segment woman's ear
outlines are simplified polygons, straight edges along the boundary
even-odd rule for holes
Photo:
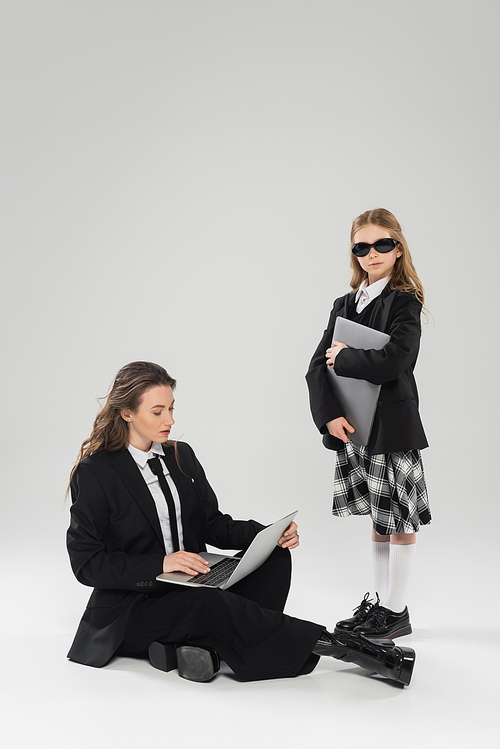
[[[403,251],[400,244],[397,245],[398,249],[396,253],[396,258],[402,256],[403,252]]]
[[[131,420],[131,410],[129,409],[123,409],[120,413],[121,416],[126,422],[130,422]]]

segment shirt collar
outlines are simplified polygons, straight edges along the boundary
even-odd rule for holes
[[[158,456],[163,456],[164,454],[162,447],[160,443],[153,442],[149,451],[143,451],[129,444],[128,449],[130,453],[138,465],[143,469],[146,465],[148,460],[153,457]]]
[[[377,281],[370,285],[368,285],[368,279],[365,279],[361,284],[356,294],[355,300],[356,302],[362,297],[366,299],[372,300],[382,293],[383,290],[390,281],[390,275]]]

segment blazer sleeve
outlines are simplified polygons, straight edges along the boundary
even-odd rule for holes
[[[314,423],[322,434],[327,434],[326,424],[337,417],[344,416],[343,410],[334,393],[328,377],[325,355],[326,350],[331,347],[333,332],[336,319],[344,302],[344,297],[335,301],[327,326],[312,358],[306,376],[306,381],[309,391],[310,407]]]
[[[363,379],[378,385],[397,379],[404,371],[413,367],[417,358],[420,344],[421,328],[421,313],[422,305],[414,296],[409,294],[402,294],[391,320],[388,331],[391,341],[379,350],[367,350],[348,348],[342,349],[338,354],[335,360],[334,370],[339,375],[359,379]]]
[[[194,481],[195,488],[198,498],[201,502],[204,521],[204,528],[205,542],[221,549],[244,549],[248,546],[260,530],[264,528],[262,524],[254,520],[234,520],[230,515],[222,513],[219,509],[217,497],[207,479],[203,468],[191,447],[185,443],[182,443],[182,463],[186,463],[187,471]]]
[[[83,584],[100,588],[131,590],[137,592],[140,587],[159,588],[162,584],[155,581],[156,576],[162,572],[164,554],[148,547],[148,538],[136,541],[144,546],[141,550],[131,548],[129,552],[115,548],[113,524],[111,520],[111,511],[107,494],[98,478],[89,466],[81,463],[76,470],[71,482],[72,503],[70,526],[67,533],[67,544],[71,565],[76,578]]]

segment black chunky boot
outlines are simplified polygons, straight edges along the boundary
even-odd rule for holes
[[[220,666],[220,660],[217,652],[211,648],[184,644],[178,645],[156,641],[149,646],[148,654],[152,666],[160,670],[168,672],[177,668],[179,676],[188,680],[200,682],[210,681],[219,670]]]
[[[415,659],[415,651],[410,648],[397,647],[391,640],[384,640],[370,641],[356,634],[339,632],[331,633],[324,631],[312,652],[318,655],[330,656],[342,661],[351,662],[368,670],[374,671],[387,678],[408,686],[411,680]]]

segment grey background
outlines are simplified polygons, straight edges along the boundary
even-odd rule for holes
[[[77,705],[92,717],[97,746],[112,735],[131,747],[141,733],[134,721],[114,723],[114,707],[149,717],[150,737],[163,719],[164,696],[182,718],[187,704],[221,692],[234,697],[231,724],[237,731],[251,711],[272,738],[298,744],[314,730],[325,736],[330,704],[341,716],[334,735],[347,738],[361,704],[368,720],[381,717],[381,703],[407,727],[423,711],[439,736],[491,730],[488,718],[476,725],[469,721],[471,707],[444,696],[451,683],[462,696],[479,677],[483,689],[473,709],[487,711],[491,692],[481,670],[496,657],[498,603],[491,601],[496,582],[495,467],[498,400],[493,348],[498,156],[498,4],[489,1],[357,2],[235,0],[35,2],[1,0],[2,142],[2,411],[2,585],[8,605],[2,623],[8,654],[10,747],[31,736],[42,745],[63,746]],[[349,224],[361,211],[378,206],[390,208],[402,224],[427,295],[430,322],[424,326],[417,375],[430,448],[423,453],[435,521],[420,533],[410,604],[420,665],[411,690],[395,691],[379,681],[332,673],[339,664],[325,665],[308,679],[277,684],[237,685],[226,675],[208,687],[194,686],[123,658],[101,672],[66,663],[65,655],[89,592],[73,580],[63,544],[69,509],[63,498],[70,468],[117,369],[129,360],[146,359],[162,363],[178,381],[175,434],[194,446],[226,512],[269,522],[298,507],[301,536],[288,612],[330,625],[347,614],[370,585],[369,521],[330,517],[333,456],[324,450],[310,418],[304,374],[325,325],[333,299],[348,290]],[[281,718],[269,711],[271,690]],[[28,703],[33,721],[19,719]],[[416,728],[406,740],[422,740]],[[88,741],[84,730],[73,745]]]

